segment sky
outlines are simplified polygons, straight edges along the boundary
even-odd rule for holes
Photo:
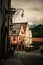
[[[11,7],[14,8],[23,8],[24,10],[24,16],[27,20],[29,24],[43,24],[43,0],[11,0]]]

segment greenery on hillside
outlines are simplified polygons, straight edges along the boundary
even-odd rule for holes
[[[31,29],[32,31],[32,37],[43,37],[43,25],[40,24]]]

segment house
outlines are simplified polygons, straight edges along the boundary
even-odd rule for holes
[[[24,36],[25,33],[27,22],[23,23],[25,22],[21,23],[16,23],[12,24],[12,30],[9,31],[10,39],[11,37],[12,43],[10,44],[16,44],[21,42],[19,41],[22,41],[24,39],[25,35]]]
[[[30,34],[31,31],[29,30],[29,27],[27,22],[14,23],[12,24],[12,30],[9,31],[9,34],[10,34],[10,41],[12,45],[18,45],[17,47],[20,48],[18,47],[19,45],[23,46],[24,45],[24,47],[28,47],[30,45],[30,36],[32,33]],[[32,36],[31,39],[32,39]],[[22,42],[22,44],[21,43]],[[24,44],[22,45],[22,44]]]
[[[21,45],[22,47],[28,47],[30,43],[29,39],[31,38],[29,36],[30,36],[30,33],[31,31],[29,31],[29,26],[28,23],[26,19],[24,16],[23,17],[21,16],[24,13],[24,10],[20,8],[20,9],[17,10],[16,12],[15,15],[12,15],[12,25],[10,26],[10,28],[9,28],[10,41],[11,41],[11,39],[12,39],[12,43],[10,43],[15,45],[15,44],[18,45],[18,48],[19,48],[19,45]],[[10,28],[11,28],[11,29]],[[13,37],[12,36],[13,36]],[[12,37],[12,38],[11,38]]]

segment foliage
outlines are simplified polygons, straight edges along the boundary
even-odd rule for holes
[[[32,31],[32,37],[43,37],[43,25],[39,24],[41,25],[38,25],[31,29]]]

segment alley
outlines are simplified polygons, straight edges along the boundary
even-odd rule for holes
[[[41,54],[37,52],[35,53],[36,52],[32,52],[20,51],[15,51],[13,56],[9,57],[5,62],[4,61],[2,65],[43,65],[43,56],[41,56]]]

